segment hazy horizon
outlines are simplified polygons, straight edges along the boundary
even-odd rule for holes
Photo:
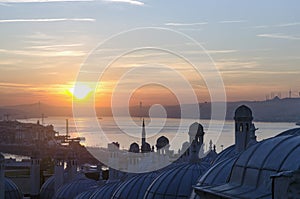
[[[258,101],[278,95],[282,97],[299,96],[300,89],[299,68],[300,62],[298,53],[300,49],[300,16],[297,9],[300,5],[298,1],[262,1],[241,2],[231,1],[221,2],[216,0],[207,2],[161,1],[136,0],[120,1],[107,0],[75,1],[70,2],[62,0],[50,1],[14,1],[0,0],[0,40],[1,44],[0,51],[0,106],[6,105],[27,104],[38,102],[59,106],[71,106],[73,96],[78,101],[90,101],[92,97],[91,93],[96,84],[96,106],[109,107],[114,89],[118,86],[119,97],[114,105],[122,104],[123,96],[130,94],[129,105],[137,105],[141,102],[146,105],[157,104],[171,105],[192,103],[187,90],[178,77],[185,77],[200,103],[212,101],[206,80],[216,76],[209,73],[209,66],[215,66],[223,82],[227,101]],[[156,38],[158,43],[162,44],[168,40],[168,45],[162,45],[160,50],[142,50],[123,55],[111,64],[98,82],[88,79],[77,82],[79,90],[76,94],[74,85],[82,65],[86,60],[90,52],[113,35],[129,30],[142,27],[157,27],[183,33],[203,46],[203,51],[195,51],[192,44],[180,41],[175,36],[162,34],[161,38]],[[103,53],[100,61],[109,60],[124,49],[130,48],[134,40],[130,39],[126,41],[116,41],[108,46]],[[205,73],[201,74],[179,57],[167,53],[164,49],[175,51],[181,49],[189,59],[196,60],[195,64]],[[175,88],[176,92],[163,84],[156,84],[160,81],[165,81]],[[145,85],[139,84],[147,78],[155,83]],[[101,71],[96,67],[92,67],[86,74]],[[149,37],[146,30],[140,37]],[[181,102],[175,97],[182,96]],[[135,70],[133,75],[128,74]],[[219,92],[216,87],[213,91]]]

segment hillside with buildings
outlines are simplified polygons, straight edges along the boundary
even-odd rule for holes
[[[263,122],[300,122],[300,98],[285,98],[281,99],[277,96],[272,99],[263,101],[247,101],[227,102],[226,120],[233,120],[234,110],[242,104],[245,104],[250,107],[255,113],[255,120]],[[9,120],[31,118],[37,118],[59,116],[65,116],[69,117],[72,116],[72,107],[63,107],[47,105],[47,104],[36,103],[34,104],[0,107],[0,120]],[[211,108],[212,104],[209,102],[199,103],[200,112],[200,116],[196,115],[193,115],[195,105],[188,104],[169,106],[163,106],[165,107],[168,118],[181,118],[181,109],[189,113],[189,118],[198,119],[199,117],[202,119],[211,119]],[[146,106],[134,106],[130,107],[130,114],[134,117],[149,117],[149,110],[150,106],[144,105]],[[96,112],[99,117],[112,116],[112,112],[110,108],[106,107],[97,107]],[[124,116],[127,112],[127,108],[117,108],[119,116]],[[220,103],[216,103],[217,107]]]

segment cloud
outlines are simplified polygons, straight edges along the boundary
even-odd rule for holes
[[[50,45],[39,45],[27,47],[28,49],[32,49],[47,50],[52,50],[61,49],[67,47],[80,47],[84,45],[81,43],[75,43],[73,44],[66,44]]]
[[[62,50],[64,51],[38,51],[20,50],[14,50],[0,49],[0,53],[11,54],[27,56],[37,56],[54,57],[73,57],[82,56],[86,55],[86,53],[82,51]]]
[[[41,3],[56,2],[84,2],[95,1],[93,0],[0,0],[0,3]]]
[[[205,22],[193,23],[182,23],[168,22],[170,23],[165,23],[166,26],[190,26],[205,25],[209,23]]]
[[[45,3],[62,2],[93,2],[100,1],[104,2],[119,3],[125,3],[133,5],[142,6],[144,5],[144,3],[140,1],[136,0],[0,0],[0,3]]]
[[[293,36],[289,35],[286,35],[278,33],[274,33],[270,34],[260,34],[256,36],[260,37],[269,38],[277,39],[281,39],[294,40],[300,40],[300,37]]]
[[[224,23],[222,24],[229,23],[242,23],[247,21],[243,20],[227,20],[225,21],[221,21],[218,23]]]
[[[25,22],[57,22],[70,21],[87,22],[92,22],[96,21],[95,19],[91,18],[45,18],[43,19],[4,19],[0,20],[0,23],[8,23]]]
[[[289,23],[285,23],[270,25],[260,25],[251,27],[251,28],[258,29],[274,28],[285,27],[299,26],[300,24],[300,22],[293,22]]]
[[[103,1],[110,2],[115,3],[113,2],[120,3],[127,3],[133,5],[142,6],[145,4],[143,2],[135,0],[105,0]]]

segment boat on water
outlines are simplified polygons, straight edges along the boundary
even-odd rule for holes
[[[297,124],[296,125],[300,126],[300,121],[295,123]]]

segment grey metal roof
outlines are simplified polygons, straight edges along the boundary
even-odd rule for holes
[[[91,189],[96,189],[94,188],[98,187],[97,181],[86,178],[80,178],[66,184],[59,188],[54,198],[57,199],[68,199],[73,198],[80,194],[81,193]]]
[[[215,164],[224,160],[235,156],[236,154],[235,149],[235,145],[232,145],[230,146],[225,149],[219,154],[218,155],[214,162],[214,164]]]
[[[237,157],[233,157],[224,160],[216,164],[211,168],[201,177],[200,178],[197,185],[220,185],[226,183],[229,179],[231,171]]]
[[[276,136],[284,136],[289,135],[300,136],[300,128],[293,128],[295,129],[291,129],[283,132]]]
[[[5,193],[5,199],[21,199],[23,198],[23,194],[22,193],[20,190],[13,181],[7,178],[4,179]]]
[[[158,172],[149,172],[151,173],[146,173],[137,175],[130,179],[122,183],[116,190],[112,197],[112,199],[125,199],[123,198],[138,199],[143,198],[145,194],[147,189],[154,180],[159,174]]]
[[[75,199],[87,199],[91,197],[95,191],[95,189],[90,189],[90,190],[83,192],[76,196]]]
[[[162,198],[167,199],[172,198],[189,198],[192,192],[192,186],[196,184],[198,178],[206,172],[210,165],[206,162],[196,163],[183,163],[168,171],[166,171],[159,175],[149,187],[145,195],[144,199],[158,199]]]
[[[229,182],[219,186],[209,185],[201,185],[195,188],[198,190],[215,194],[220,196],[232,198],[271,198],[271,180],[270,176],[280,172],[294,170],[298,169],[300,166],[300,136],[279,136],[262,141],[248,148],[247,150],[240,154],[236,161],[233,165],[230,177]]]
[[[107,183],[96,189],[92,195],[91,194],[90,199],[111,199],[112,196],[115,191],[122,182],[123,181],[117,181],[113,182]]]
[[[54,195],[55,191],[54,189],[54,185],[55,181],[54,176],[52,176],[48,178],[42,186],[40,190],[40,198],[47,199],[52,199]]]

